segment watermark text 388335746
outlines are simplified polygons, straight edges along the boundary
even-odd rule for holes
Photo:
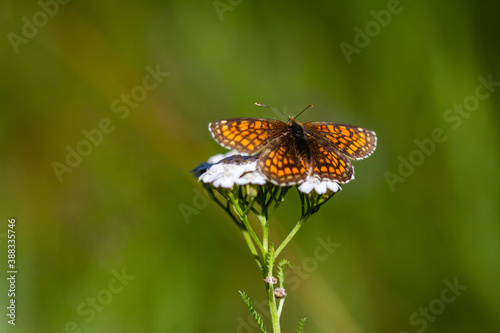
[[[12,219],[8,219],[7,230],[8,234],[7,235],[8,240],[7,241],[7,271],[6,271],[9,288],[7,294],[9,300],[7,308],[7,312],[8,322],[11,325],[16,325],[16,283],[17,277],[16,254],[16,221],[13,217]]]

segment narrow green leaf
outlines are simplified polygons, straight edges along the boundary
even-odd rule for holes
[[[244,292],[238,291],[242,298],[244,302],[247,306],[252,314],[258,325],[262,333],[267,333],[267,330],[263,321],[261,317],[254,309],[251,302],[249,297]]]
[[[308,318],[306,317],[302,319],[301,320],[299,323],[299,327],[296,332],[298,333],[302,333],[303,332],[303,328],[306,320]]]
[[[278,273],[277,273],[279,285],[282,289],[284,286],[285,275],[284,272],[284,267],[285,265],[289,265],[290,267],[290,263],[288,260],[284,259],[280,261],[280,262],[278,265]]]
[[[274,246],[272,245],[271,244],[265,258],[266,266],[269,269],[267,270],[272,270],[272,268],[274,264],[274,258],[275,260],[274,253]]]

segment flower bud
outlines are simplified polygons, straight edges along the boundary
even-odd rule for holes
[[[275,294],[276,298],[283,298],[287,296],[287,294],[284,288],[276,288],[274,291],[274,296]]]

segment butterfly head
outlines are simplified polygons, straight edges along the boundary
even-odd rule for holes
[[[298,139],[302,138],[304,136],[304,132],[301,123],[297,122],[293,116],[289,116],[289,118],[287,124],[287,129],[290,134]]]

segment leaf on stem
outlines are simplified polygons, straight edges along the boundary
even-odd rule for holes
[[[254,309],[251,302],[249,297],[244,292],[238,291],[242,298],[244,302],[247,306],[252,314],[258,325],[262,333],[267,333],[267,330],[263,321],[261,317]]]
[[[277,275],[278,277],[279,285],[282,289],[284,286],[284,282],[285,278],[284,267],[286,265],[290,266],[290,262],[288,260],[284,259],[280,261],[280,262],[278,265],[278,271]]]
[[[298,333],[302,333],[303,332],[303,328],[306,320],[308,318],[306,317],[300,320],[302,321],[299,322],[299,326],[296,332]]]
[[[270,270],[271,272],[273,267],[275,258],[274,253],[274,247],[272,244],[269,248],[268,252],[266,253],[265,258],[266,267],[268,268],[268,272],[265,273],[268,274]]]

